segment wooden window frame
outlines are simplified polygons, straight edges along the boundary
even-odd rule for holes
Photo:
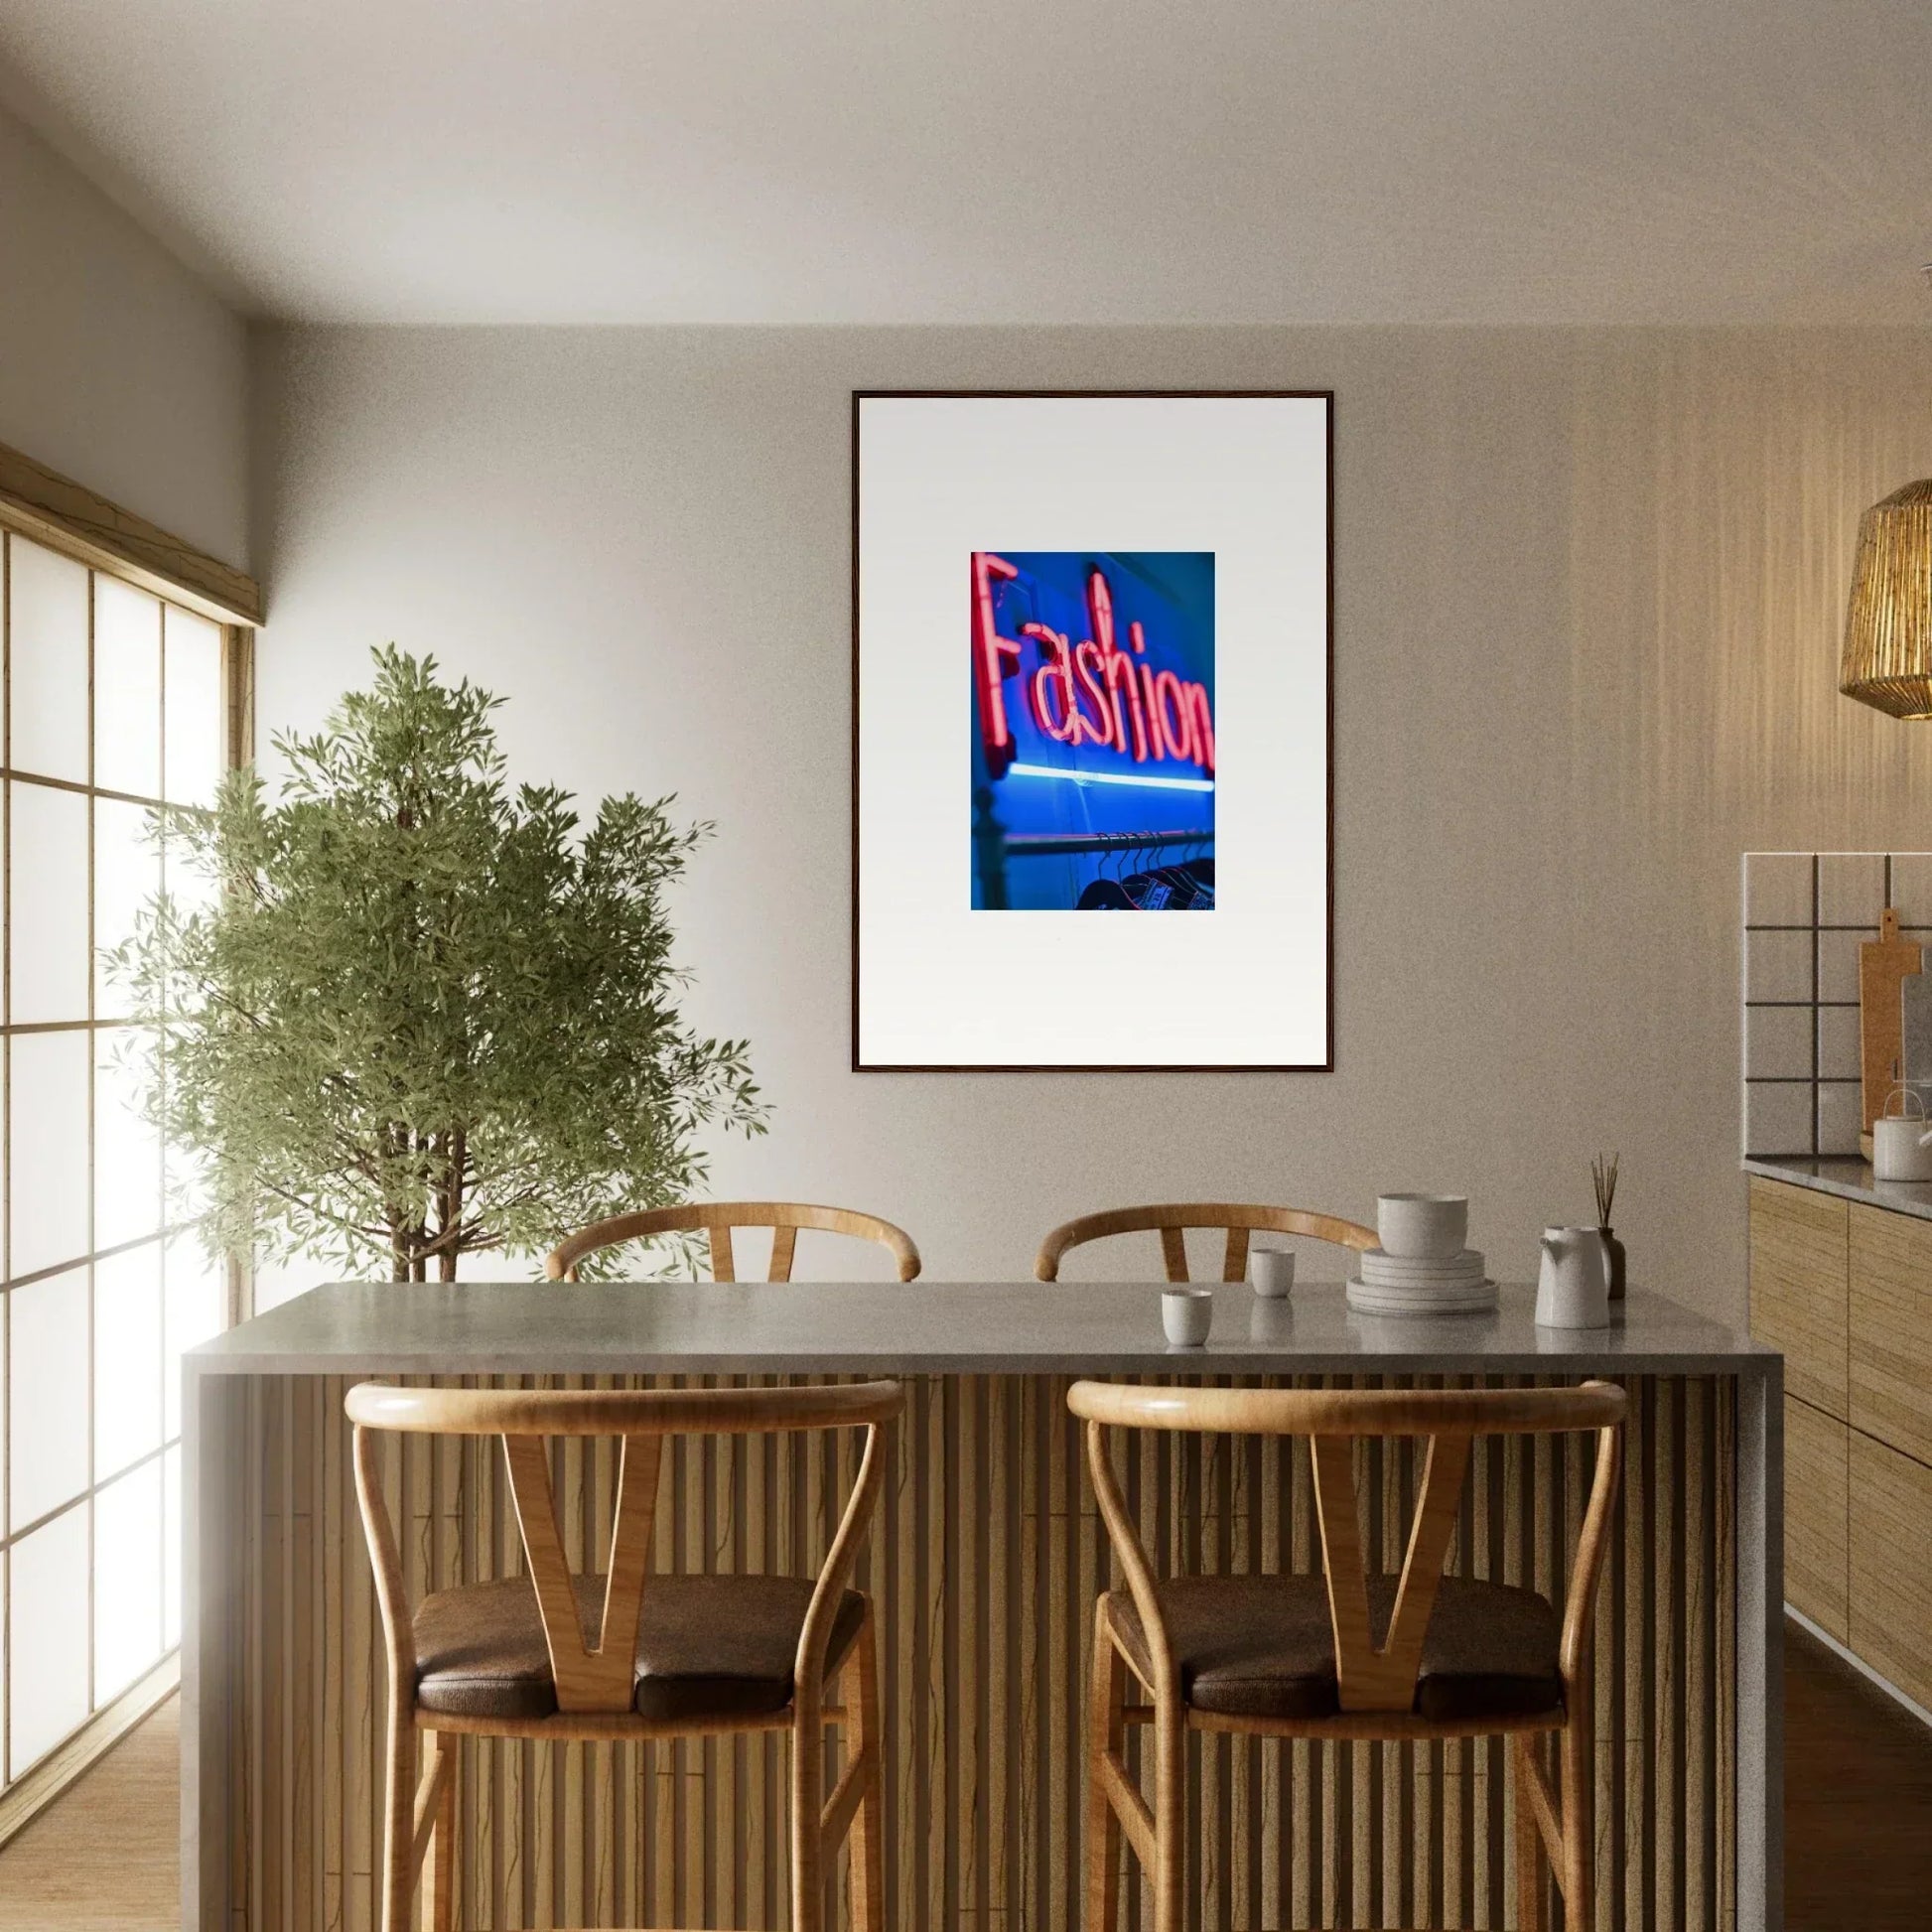
[[[258,582],[23,454],[0,444],[0,528],[215,622],[221,630],[222,742],[228,768],[251,761],[254,746],[254,632],[264,619],[264,599]],[[0,1794],[0,1846],[13,1836],[168,1696],[180,1682],[178,1645],[131,1686],[91,1714],[75,1730]],[[248,1313],[249,1284],[239,1264],[229,1264],[225,1323],[231,1325]],[[89,1599],[96,1564],[89,1548]],[[90,1448],[89,1496],[96,1490]]]

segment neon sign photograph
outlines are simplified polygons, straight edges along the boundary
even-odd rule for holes
[[[971,903],[975,910],[1212,910],[1215,904],[1214,557],[1211,552],[1035,552],[972,551],[969,588],[972,728]]]
[[[863,390],[851,398],[851,1038],[855,1072],[1326,1070],[1333,1064],[1332,616],[1334,397],[1326,391],[1069,391]],[[1087,919],[1090,911],[1197,915]]]

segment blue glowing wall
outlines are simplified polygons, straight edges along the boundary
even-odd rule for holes
[[[977,909],[1210,910],[1214,904],[1214,555],[1210,552],[973,552],[970,571],[972,905]]]

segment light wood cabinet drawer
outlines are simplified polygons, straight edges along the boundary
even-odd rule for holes
[[[1850,1419],[1855,1427],[1923,1462],[1932,1463],[1932,1223],[1896,1212],[1853,1205],[1850,1232]]]
[[[1921,1704],[1932,1705],[1932,1469],[1852,1431],[1852,1648],[1876,1672]]]
[[[1850,1202],[1800,1187],[1754,1177],[1750,1184],[1749,1213],[1750,1326],[1754,1336],[1784,1353],[1786,1391],[1840,1421],[1848,1420],[1848,1238]]]
[[[1841,1643],[1849,1643],[1849,1428],[1844,1424],[1787,1396],[1785,1403],[1785,1598]]]

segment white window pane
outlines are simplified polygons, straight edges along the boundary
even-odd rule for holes
[[[222,726],[221,635],[218,625],[170,605],[164,615],[165,714],[164,795],[174,803],[210,805],[223,768]]]
[[[82,794],[15,781],[8,786],[11,885],[10,919],[10,1019],[16,1024],[87,1019],[89,978],[87,890],[88,800]]]
[[[94,1311],[94,1480],[101,1481],[161,1447],[163,1440],[163,1346],[161,1247],[159,1241],[95,1262],[93,1272]]]
[[[138,1052],[142,1029],[110,1029],[95,1035],[94,1147],[94,1247],[104,1249],[160,1232],[163,1223],[161,1139],[139,1115],[146,1074]]]
[[[194,913],[210,914],[220,899],[220,890],[215,880],[179,836],[168,838],[164,850],[164,884],[177,916],[184,919]]]
[[[186,1232],[167,1242],[164,1262],[166,1373],[164,1427],[167,1439],[178,1438],[181,1428],[182,1353],[218,1333],[224,1324],[227,1295],[225,1267],[207,1258],[198,1233]]]
[[[83,1032],[14,1035],[10,1043],[11,1270],[15,1278],[84,1256],[88,1250],[88,1142],[89,1036]]]
[[[161,773],[161,607],[158,599],[100,574],[95,579],[94,654],[94,782],[98,787],[158,797]]]
[[[88,1280],[83,1266],[8,1292],[10,1322],[9,1430],[10,1523],[16,1526],[30,1522],[78,1495],[88,1482]]]
[[[85,1504],[70,1510],[13,1546],[9,1561],[10,1661],[9,1773],[16,1778],[87,1718],[88,1615],[88,1513]]]
[[[149,808],[105,798],[95,800],[93,816],[93,868],[96,1015],[109,1016],[127,1013],[132,995],[107,976],[100,955],[132,937],[138,916],[161,891],[161,857],[159,844],[151,834]]]
[[[14,768],[83,782],[87,779],[87,571],[83,566],[15,535],[10,538],[10,619],[11,761]]]
[[[209,1159],[200,1151],[178,1142],[164,1143],[164,1213],[168,1224],[175,1227],[187,1227],[199,1222],[207,1210]]]
[[[158,1457],[97,1491],[94,1504],[94,1700],[96,1708],[110,1701],[159,1660],[163,1650],[162,1574],[163,1507],[161,1466]]]
[[[323,1271],[311,1260],[265,1261],[256,1264],[252,1271],[250,1286],[250,1305],[258,1315],[312,1290],[320,1283],[334,1278],[332,1274]]]
[[[175,1649],[181,1641],[181,1589],[183,1535],[182,1498],[182,1452],[178,1446],[166,1449],[163,1459],[163,1639],[165,1648]]]

